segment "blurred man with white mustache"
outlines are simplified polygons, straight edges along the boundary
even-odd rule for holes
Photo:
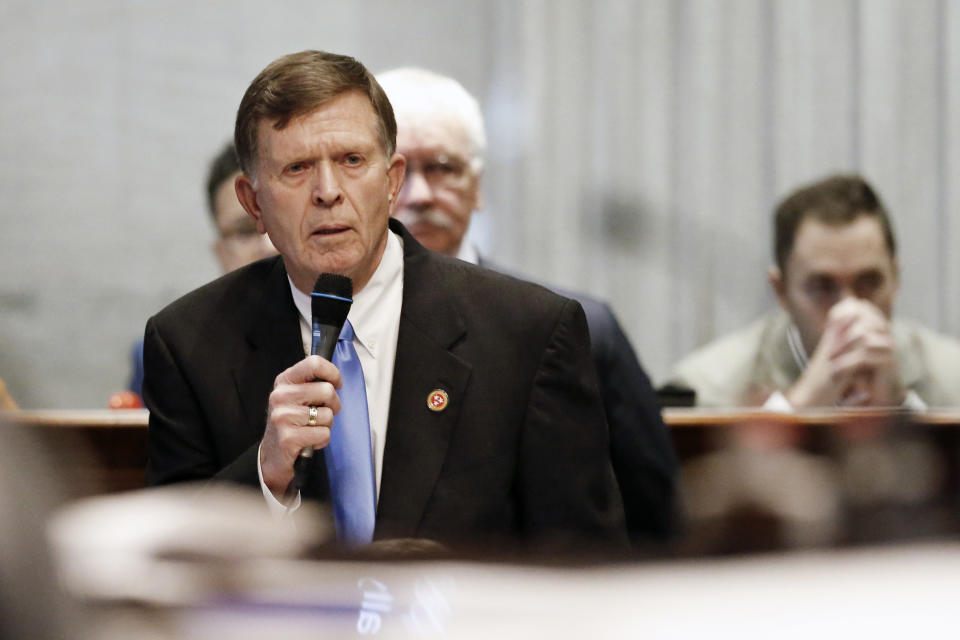
[[[401,68],[377,75],[392,104],[397,122],[397,149],[407,160],[405,179],[393,214],[425,247],[481,266],[497,269],[480,255],[474,245],[465,239],[473,212],[482,208],[481,180],[486,142],[483,119],[478,102],[456,80],[423,69]],[[628,530],[635,543],[666,539],[673,532],[676,461],[652,386],[608,304],[580,294],[551,287],[560,294],[579,300],[586,313],[591,341],[591,350],[610,430],[611,456],[624,503]]]

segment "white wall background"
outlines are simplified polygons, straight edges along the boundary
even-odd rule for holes
[[[236,107],[248,82],[272,59],[294,50],[318,48],[354,55],[375,71],[410,63],[456,76],[482,101],[491,147],[485,180],[486,211],[476,218],[476,237],[492,258],[536,277],[609,298],[652,376],[662,381],[673,361],[694,347],[749,320],[773,303],[763,277],[770,258],[770,212],[777,199],[798,184],[837,170],[861,170],[879,188],[894,216],[900,242],[903,284],[898,311],[960,336],[960,220],[960,181],[952,180],[960,166],[960,2],[943,0],[502,0],[227,1],[1,0],[0,13],[0,376],[25,407],[101,407],[129,376],[128,352],[148,316],[172,299],[217,275],[202,188],[208,160],[230,135]]]

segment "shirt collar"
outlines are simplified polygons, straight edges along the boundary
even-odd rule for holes
[[[791,322],[787,330],[787,338],[791,353],[800,371],[804,370],[808,362],[808,356],[803,345],[799,330],[795,324]]]
[[[389,318],[387,314],[375,313],[382,301],[386,299],[390,290],[395,286],[402,286],[403,260],[402,239],[393,232],[388,232],[386,248],[379,264],[373,275],[364,288],[353,296],[353,303],[348,314],[348,319],[353,327],[356,340],[376,359],[377,349],[388,329]],[[302,319],[311,327],[312,310],[311,298],[296,287],[288,275],[288,280],[295,305]]]

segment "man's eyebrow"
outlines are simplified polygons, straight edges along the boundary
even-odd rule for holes
[[[872,267],[870,268],[864,269],[857,272],[855,276],[858,280],[865,277],[884,277],[883,270],[877,267]]]

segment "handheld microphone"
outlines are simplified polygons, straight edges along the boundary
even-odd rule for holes
[[[311,355],[319,355],[328,360],[332,360],[337,341],[352,304],[353,284],[349,277],[331,273],[321,273],[318,277],[311,295],[312,321]],[[308,465],[314,454],[314,447],[303,447],[294,465],[294,477],[287,492],[293,494],[303,486]]]

